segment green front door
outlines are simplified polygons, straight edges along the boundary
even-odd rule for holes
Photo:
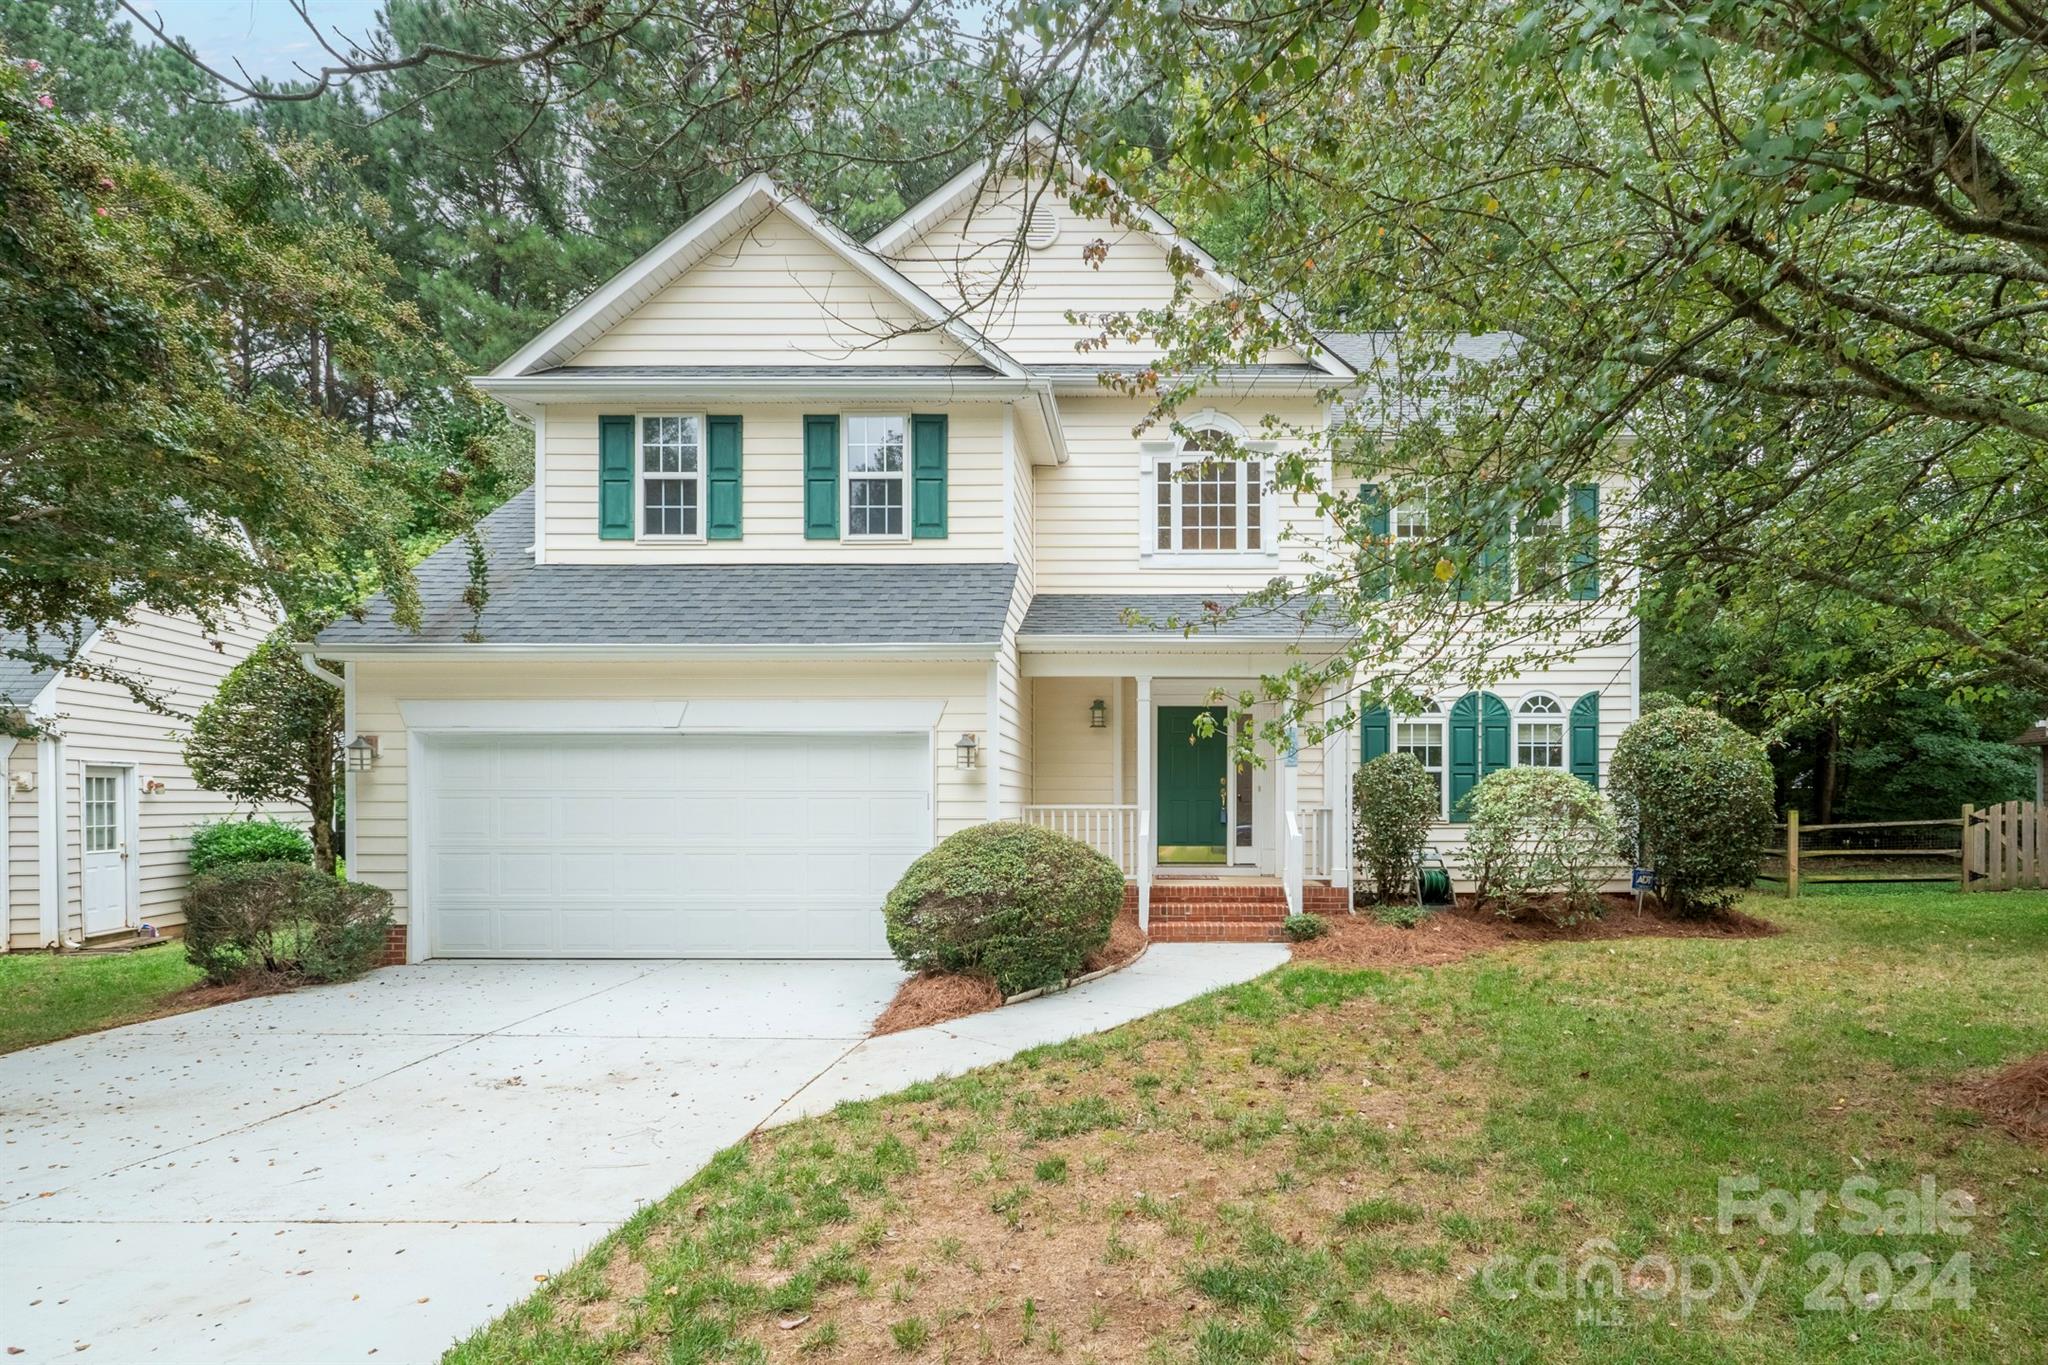
[[[1160,706],[1157,711],[1158,758],[1159,862],[1223,864],[1227,859],[1226,778],[1228,763],[1227,710],[1220,707]],[[1206,710],[1215,720],[1214,734],[1195,738],[1194,719]]]

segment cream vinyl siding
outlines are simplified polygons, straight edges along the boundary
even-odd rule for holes
[[[778,210],[727,241],[565,363],[574,366],[624,365],[977,364],[981,361]]]
[[[1276,576],[1298,576],[1325,529],[1311,502],[1298,502],[1282,492],[1273,496],[1274,524],[1262,528],[1266,547],[1279,551],[1277,559],[1255,563],[1223,556],[1210,565],[1188,561],[1177,567],[1151,567],[1141,553],[1154,528],[1153,489],[1143,442],[1173,439],[1163,427],[1133,435],[1147,408],[1140,400],[1106,396],[1099,398],[1063,398],[1060,403],[1070,457],[1068,464],[1036,469],[1037,589],[1045,593],[1095,593],[1124,590],[1136,593],[1241,592],[1259,588]],[[1215,402],[1214,409],[1244,426],[1247,440],[1258,440],[1267,417],[1306,431],[1320,428],[1323,410],[1311,398],[1274,397]],[[1203,407],[1198,401],[1181,418],[1190,422]]]
[[[987,734],[988,663],[862,663],[846,661],[620,662],[561,662],[526,659],[479,659],[463,662],[413,663],[364,660],[355,662],[357,733],[378,735],[381,755],[371,771],[357,776],[349,876],[391,890],[401,923],[406,920],[408,742],[400,701],[657,699],[664,700],[938,700],[944,707],[934,738],[935,828],[938,837],[986,820],[988,768],[956,769],[953,745],[962,730]]]
[[[41,948],[37,825],[40,795],[36,790],[17,794],[12,781],[16,775],[35,776],[38,745],[32,740],[17,740],[5,765],[7,784],[0,798],[5,801],[7,820],[5,846],[0,852],[6,862],[6,929],[8,946],[16,949]]]
[[[687,410],[742,416],[742,539],[679,544],[600,539],[598,521],[598,416],[676,410],[636,404],[550,406],[546,411],[546,544],[549,563],[732,563],[997,561],[1004,557],[1005,477],[1004,462],[1005,406],[994,404],[899,403],[886,406],[851,404],[837,398],[810,404],[765,406],[702,402]],[[802,419],[807,413],[914,412],[940,411],[948,414],[948,535],[943,539],[880,542],[809,540],[804,537]],[[841,526],[844,530],[842,454]]]
[[[53,711],[63,736],[64,847],[66,890],[61,916],[62,934],[75,937],[80,931],[82,782],[85,765],[129,766],[136,826],[130,833],[131,857],[138,860],[139,899],[130,906],[130,921],[165,928],[181,925],[190,834],[203,822],[249,815],[249,808],[198,786],[181,758],[188,722],[144,708],[122,686],[104,680],[67,677],[57,682]],[[103,631],[91,649],[90,660],[144,679],[174,711],[186,716],[198,712],[225,677],[268,633],[274,622],[250,609],[209,632],[190,619],[144,611],[129,623]],[[38,797],[33,793],[10,797],[10,943],[16,947],[41,947],[35,844]],[[9,762],[11,771],[34,771],[36,745],[22,741]],[[260,812],[302,826],[306,814],[296,806],[280,805]],[[153,779],[165,785],[162,793],[146,794],[140,785]],[[38,774],[38,784],[52,781],[51,774]]]
[[[1033,802],[1043,804],[1133,804],[1137,802],[1137,719],[1135,682],[1127,678],[1038,677],[1030,680],[1035,739]],[[1296,762],[1298,805],[1304,811],[1324,806],[1321,746],[1303,743]],[[1088,724],[1088,706],[1095,698],[1102,698],[1113,710],[1110,724],[1099,731]],[[1115,750],[1119,741],[1116,714],[1122,714],[1120,742],[1123,752],[1121,792],[1117,792]],[[1268,766],[1279,763],[1278,755],[1262,749]],[[1221,684],[1226,694],[1238,690],[1238,685]],[[1189,704],[1176,700],[1165,705]]]
[[[1109,365],[1155,356],[1160,348],[1149,340],[1136,344],[1119,340],[1102,349],[1077,352],[1076,343],[1099,334],[1100,327],[1069,321],[1068,311],[1096,314],[1161,308],[1171,302],[1175,286],[1166,246],[1145,229],[1080,216],[1062,195],[1029,187],[1023,179],[1010,176],[904,245],[889,259],[905,275],[948,308],[962,308],[964,319],[1022,364],[1102,362]],[[1017,231],[1021,213],[1030,205],[1052,210],[1060,224],[1056,241],[1042,249],[1019,249]],[[1302,363],[1300,354],[1282,349],[1267,356],[1269,363]],[[1205,281],[1195,283],[1196,298],[1213,301],[1220,293]],[[1099,242],[1104,247],[1099,262],[1090,262],[1089,247]]]
[[[1035,718],[1020,671],[1017,633],[1035,590],[1037,549],[1033,466],[1019,447],[1013,425],[1007,442],[1009,507],[1012,520],[1010,542],[1019,571],[1011,606],[1006,618],[1003,647],[997,661],[997,704],[1002,727],[1003,768],[999,813],[1004,818],[1018,818],[1022,806],[1031,800]]]

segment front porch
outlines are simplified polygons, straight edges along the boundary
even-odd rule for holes
[[[1289,913],[1342,911],[1349,907],[1349,752],[1341,735],[1315,745],[1263,746],[1259,764],[1233,764],[1228,726],[1262,725],[1279,717],[1272,703],[1234,717],[1217,699],[1251,687],[1257,672],[1204,670],[1097,672],[1107,660],[1027,655],[1024,686],[1026,799],[1022,819],[1089,843],[1123,868],[1142,923],[1156,941],[1272,941]],[[1197,735],[1204,711],[1214,720],[1212,734]]]

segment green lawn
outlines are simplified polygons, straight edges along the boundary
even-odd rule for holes
[[[1980,1124],[1954,1101],[1958,1078],[2048,1047],[2048,896],[1904,893],[1754,902],[1789,931],[1764,940],[1639,939],[1522,946],[1446,967],[1378,973],[1297,966],[1100,1036],[775,1132],[734,1149],[450,1356],[453,1362],[860,1360],[1344,1361],[1353,1359],[1702,1361],[2020,1359],[2048,1338],[2048,1154]],[[1965,1226],[1925,1235],[1851,1230],[1840,1186],[1859,1175],[1889,1189],[1967,1190],[1977,1207]],[[1717,1227],[1718,1179],[1829,1193],[1812,1232],[1773,1232],[1749,1214]],[[1618,1298],[1553,1293],[1606,1256],[1625,1278]],[[1667,1263],[1688,1275],[1693,1300],[1657,1296]],[[1761,1286],[1745,1313],[1735,1273]],[[1829,1257],[1854,1276],[1837,1298]]]
[[[202,973],[188,964],[180,945],[173,943],[122,954],[59,956],[43,953],[0,954],[0,1054],[160,1013],[165,997],[199,981]]]

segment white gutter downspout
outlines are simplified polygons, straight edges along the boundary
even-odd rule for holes
[[[37,743],[37,782],[38,810],[37,827],[40,936],[45,948],[60,946],[63,935],[62,915],[68,891],[65,852],[65,800],[66,790],[63,737],[55,728],[54,702],[57,679],[52,679],[31,705],[30,714],[43,728]]]
[[[12,930],[11,832],[13,792],[9,764],[17,741],[13,736],[0,736],[0,954],[10,950]]]

